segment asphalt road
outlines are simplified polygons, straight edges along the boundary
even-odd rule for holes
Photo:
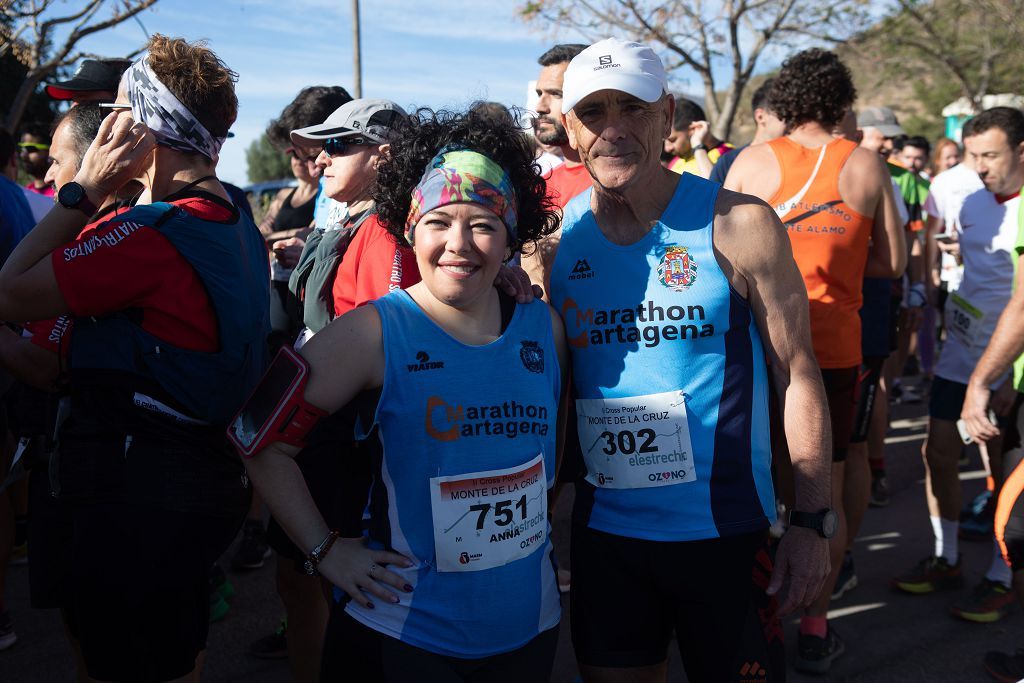
[[[931,535],[923,499],[923,471],[918,451],[924,435],[924,405],[895,406],[893,428],[888,438],[887,454],[892,502],[889,507],[869,510],[854,552],[860,586],[834,605],[829,617],[847,644],[847,651],[828,677],[808,678],[790,671],[789,681],[825,680],[864,683],[968,682],[990,680],[980,665],[984,652],[991,649],[1012,651],[1024,641],[1024,623],[1018,609],[997,624],[981,625],[958,621],[949,615],[948,606],[966,591],[919,596],[900,595],[889,588],[888,579],[930,553]],[[256,660],[245,653],[249,642],[270,632],[280,619],[281,605],[274,591],[273,569],[270,562],[260,570],[230,576],[238,592],[227,619],[212,625],[203,681],[210,683],[270,683],[290,680],[285,662]],[[27,567],[11,567],[4,598],[16,624],[19,643],[0,655],[0,683],[38,683],[74,680],[70,652],[63,638],[59,616],[54,611],[36,611],[28,606]],[[968,586],[979,580],[990,562],[991,546],[984,543],[961,543]],[[565,615],[562,639],[552,683],[571,683],[577,676]],[[985,480],[975,451],[970,465],[961,473],[967,497],[980,491]],[[571,496],[563,496],[556,511],[556,542],[565,529]],[[787,647],[791,661],[796,639],[796,620],[785,623]],[[669,681],[686,681],[677,656],[673,655]],[[558,554],[566,553],[563,542]]]

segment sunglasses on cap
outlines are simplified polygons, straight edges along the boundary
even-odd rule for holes
[[[347,137],[336,137],[325,140],[323,146],[323,150],[330,156],[334,156],[343,155],[349,147],[370,144],[376,144],[361,136],[351,136]]]
[[[18,145],[22,150],[27,152],[34,151],[46,151],[50,149],[50,145],[43,143],[23,142],[19,142]]]

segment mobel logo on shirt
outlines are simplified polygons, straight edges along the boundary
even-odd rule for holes
[[[658,346],[661,342],[712,337],[715,333],[714,324],[702,322],[706,319],[705,309],[699,305],[677,305],[666,307],[658,306],[651,299],[632,308],[610,309],[583,309],[571,298],[566,298],[561,311],[566,325],[569,345],[575,348],[610,344],[641,343],[648,348]]]
[[[427,400],[425,422],[425,432],[433,439],[447,442],[466,437],[473,437],[502,435],[510,439],[520,435],[533,434],[546,437],[549,429],[549,412],[547,407],[520,403],[514,400],[492,405],[472,405],[452,404],[438,396],[430,396]]]

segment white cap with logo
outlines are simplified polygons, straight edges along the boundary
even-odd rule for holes
[[[607,38],[588,47],[572,60],[565,71],[563,85],[562,111],[567,112],[586,97],[598,91],[607,89],[623,91],[646,102],[656,102],[667,89],[667,77],[662,61],[651,48],[640,43],[613,38]]]

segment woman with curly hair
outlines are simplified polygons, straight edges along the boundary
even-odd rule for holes
[[[332,623],[325,649],[325,664],[334,659],[350,679],[364,681],[528,681],[548,679],[556,646],[560,608],[549,536],[548,495],[554,483],[560,449],[567,363],[564,331],[558,315],[540,300],[522,305],[493,285],[500,267],[524,247],[553,231],[558,219],[525,138],[512,122],[492,119],[478,112],[459,114],[422,110],[394,127],[389,156],[379,165],[374,199],[381,225],[414,250],[422,281],[345,314],[316,335],[291,362],[308,366],[308,383],[285,396],[273,395],[287,414],[325,415],[357,398],[365,404],[365,431],[375,426],[382,447],[369,500],[368,538],[344,539],[326,525],[292,459],[299,448],[271,439],[251,445],[257,452],[246,466],[280,523],[300,548],[308,550],[307,569],[318,571],[352,598]],[[286,437],[300,444],[305,428]],[[240,436],[245,407],[234,430]]]

